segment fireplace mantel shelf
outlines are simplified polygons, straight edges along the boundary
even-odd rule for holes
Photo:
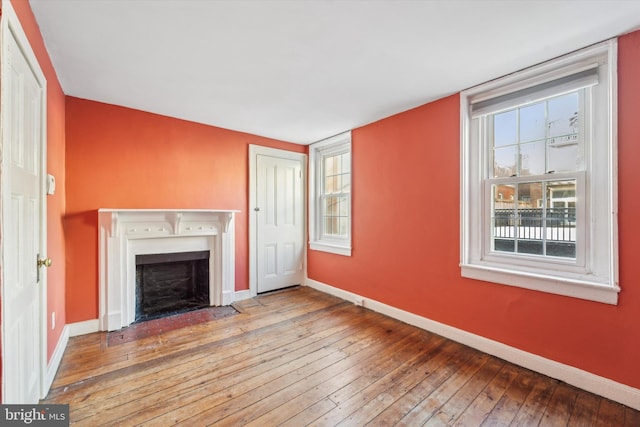
[[[219,225],[223,226],[222,231],[226,233],[234,214],[241,211],[237,210],[176,209],[118,209],[102,208],[98,210],[101,221],[110,223],[109,229],[111,238],[122,232],[128,235],[158,235],[201,234],[215,234]]]
[[[98,210],[99,235],[100,303],[99,321],[101,330],[115,330],[126,326],[134,321],[135,295],[135,256],[141,254],[151,254],[207,250],[211,252],[210,265],[210,305],[227,305],[233,302],[235,279],[234,216],[239,210],[173,209],[113,209],[103,208]]]

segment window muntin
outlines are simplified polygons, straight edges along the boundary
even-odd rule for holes
[[[351,159],[351,138],[350,131],[310,145],[310,189],[309,194],[310,212],[310,249],[319,250],[344,255],[351,254]]]
[[[351,163],[349,150],[341,153],[324,156],[323,163],[323,181],[324,185],[321,197],[322,203],[322,234],[323,238],[332,238],[345,239],[349,237],[350,222],[349,207],[350,203]]]
[[[492,225],[491,252],[534,255],[548,257],[555,257],[576,260],[577,227],[576,206],[576,178],[567,180],[492,184],[491,226]],[[505,200],[504,195],[509,196]]]
[[[495,254],[506,253],[529,256],[554,257],[576,260],[576,245],[585,243],[577,241],[577,234],[583,234],[584,220],[576,217],[576,188],[578,176],[560,181],[549,177],[559,172],[570,173],[584,170],[583,151],[582,146],[585,138],[581,136],[580,117],[584,117],[583,101],[587,97],[586,88],[492,114],[483,117],[487,127],[486,143],[493,159],[492,168],[487,179],[491,187],[491,202],[486,204],[492,228],[488,251]],[[519,177],[526,177],[532,181],[513,181]]]
[[[489,134],[486,138],[491,146],[493,158],[493,178],[530,175],[541,175],[547,173],[575,171],[584,169],[582,153],[583,138],[580,137],[580,117],[583,113],[582,104],[587,90],[583,89],[532,104],[520,106],[506,111],[486,116],[484,120],[488,122]]]
[[[617,234],[616,54],[617,43],[614,39],[464,91],[461,96],[461,273],[464,277],[614,304],[620,289],[618,285]]]

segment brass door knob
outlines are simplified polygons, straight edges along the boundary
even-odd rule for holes
[[[38,267],[49,267],[52,265],[52,261],[50,258],[47,258],[43,259],[38,259],[37,262]]]

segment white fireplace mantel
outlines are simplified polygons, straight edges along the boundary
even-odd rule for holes
[[[197,251],[206,250],[210,251],[210,293],[210,305],[228,305],[233,302],[235,275],[235,254],[234,215],[238,210],[128,209],[98,209],[99,235],[99,330],[116,330],[129,325],[135,320],[135,255]]]

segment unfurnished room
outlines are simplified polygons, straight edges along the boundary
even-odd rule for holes
[[[0,0],[0,425],[200,426],[640,426],[640,266],[636,244],[640,239],[640,167],[640,0]]]

